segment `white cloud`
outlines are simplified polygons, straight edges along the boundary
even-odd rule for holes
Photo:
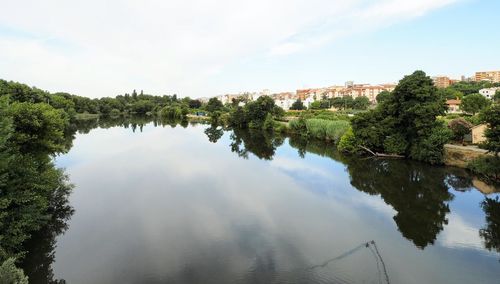
[[[449,214],[448,217],[448,224],[438,238],[438,242],[447,247],[452,248],[464,248],[480,250],[486,252],[482,243],[482,241],[479,235],[479,228],[467,222],[461,217],[457,214]]]
[[[166,1],[99,0],[75,1],[49,0],[45,1],[21,0],[17,1],[2,1],[2,14],[0,18],[0,73],[3,78],[21,81],[54,91],[62,90],[93,97],[117,95],[135,88],[158,94],[173,93],[194,96],[212,95],[225,88],[206,89],[212,75],[224,72],[224,67],[236,60],[261,54],[276,55],[286,55],[329,42],[337,37],[365,30],[375,29],[424,14],[459,0],[427,0],[415,1],[393,0],[307,0],[257,0],[253,1],[227,0],[212,1],[202,0]]]

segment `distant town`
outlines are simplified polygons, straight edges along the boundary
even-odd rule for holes
[[[288,111],[296,100],[301,100],[305,107],[310,107],[313,102],[321,100],[348,96],[354,99],[358,97],[366,97],[373,105],[377,103],[376,98],[378,94],[385,91],[392,92],[396,86],[396,83],[386,83],[374,85],[368,84],[358,84],[353,81],[348,81],[343,85],[336,85],[327,87],[299,89],[294,92],[289,92],[273,93],[269,90],[265,89],[259,92],[243,92],[235,94],[227,94],[216,96],[223,104],[230,103],[237,99],[240,102],[257,100],[260,96],[269,96],[273,98],[276,105]],[[458,79],[442,75],[432,77],[434,83],[437,88],[446,88],[457,82],[488,81],[492,83],[500,83],[500,71],[478,71],[475,75],[470,77],[462,76]],[[500,87],[482,88],[479,93],[489,99],[492,99],[496,92]],[[449,99],[447,102],[449,108],[449,112],[459,112],[460,99]],[[209,98],[199,98],[204,103],[208,102]]]

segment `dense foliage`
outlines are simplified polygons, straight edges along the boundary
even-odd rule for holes
[[[50,157],[55,154],[67,150],[67,143],[64,134],[69,124],[69,114],[62,110],[58,110],[48,104],[39,102],[34,93],[29,93],[29,89],[21,89],[0,97],[0,259],[0,263],[6,261],[6,270],[10,266],[9,261],[22,258],[25,252],[24,247],[34,232],[49,224],[56,214],[62,210],[67,211],[67,197],[72,188],[63,172],[55,168]],[[16,98],[23,101],[9,102],[9,97]],[[31,100],[24,92],[33,95]]]
[[[480,115],[482,122],[486,123],[488,127],[485,132],[486,141],[481,146],[483,147],[494,155],[481,157],[469,162],[468,168],[487,181],[499,184],[500,182],[500,159],[499,155],[500,151],[500,104],[495,104],[483,111]]]
[[[5,284],[28,284],[28,277],[24,275],[24,274],[23,270],[16,267],[14,258],[9,258],[2,264],[0,264],[0,283]]]
[[[448,87],[449,88],[455,91],[457,91],[466,96],[470,94],[478,93],[480,89],[494,87],[500,85],[499,83],[492,83],[488,81],[460,81],[455,83]]]
[[[494,153],[497,154],[500,152],[500,104],[496,104],[483,111],[480,116],[481,120],[489,126],[485,132],[485,136],[487,140],[485,144],[485,148]]]
[[[269,129],[273,124],[273,117],[280,117],[284,114],[283,110],[279,107],[275,105],[274,101],[271,97],[267,96],[260,96],[257,100],[249,102],[243,107],[239,106],[235,108],[230,112],[229,121],[229,125],[239,128],[250,128],[261,129],[265,128]]]
[[[446,108],[444,98],[438,95],[432,80],[423,71],[415,71],[412,75],[406,76],[399,82],[394,91],[373,110],[359,114],[352,119],[352,126],[355,137],[363,145],[375,151],[404,155],[411,158],[432,163],[441,163],[443,145],[447,142],[451,135],[450,131],[441,123],[436,120],[437,116],[444,115]]]
[[[473,115],[483,110],[488,107],[491,103],[491,101],[485,97],[480,94],[471,94],[469,95],[464,97],[460,106],[461,110],[462,110]]]
[[[166,106],[176,106],[181,108],[196,109],[203,107],[201,101],[197,100],[193,100],[188,97],[180,99],[175,95],[171,95],[157,96],[145,94],[142,91],[138,94],[135,90],[130,94],[119,95],[113,98],[109,97],[105,97],[98,99],[94,99],[83,97],[61,92],[55,93],[51,93],[16,82],[0,80],[0,96],[9,96],[12,102],[45,103],[56,109],[63,110],[66,115],[71,119],[77,114],[87,113],[104,115],[105,116],[115,116],[123,114],[156,114],[163,110]],[[219,100],[220,107],[222,105]]]

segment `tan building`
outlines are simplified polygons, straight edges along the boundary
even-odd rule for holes
[[[484,134],[486,129],[487,129],[487,125],[485,124],[479,124],[481,125],[474,126],[471,130],[471,139],[472,144],[477,144],[486,141],[486,138]]]
[[[432,78],[435,86],[438,88],[446,88],[451,85],[453,81],[448,77],[446,76],[437,76]]]
[[[482,80],[490,81],[495,83],[500,82],[500,71],[486,71],[482,72],[476,72],[475,75],[475,81],[484,81]]]

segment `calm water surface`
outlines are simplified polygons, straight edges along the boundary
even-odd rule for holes
[[[253,132],[233,132],[202,125],[184,127],[156,126],[150,123],[139,127],[96,128],[85,134],[77,134],[70,152],[57,158],[57,165],[66,169],[75,188],[70,198],[74,213],[67,222],[68,230],[57,238],[53,267],[54,278],[76,283],[500,283],[499,225],[500,207],[497,193],[485,195],[473,187],[481,185],[460,169],[437,167],[404,161],[349,159],[340,155],[325,145]]]

